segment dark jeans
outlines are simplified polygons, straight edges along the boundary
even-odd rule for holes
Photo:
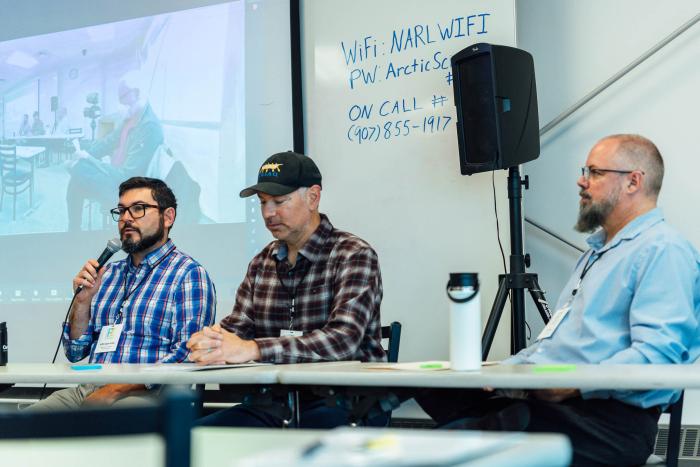
[[[113,177],[98,169],[99,163],[91,159],[80,159],[70,171],[71,175],[67,188],[66,196],[68,219],[68,231],[80,231],[84,200],[94,200],[102,203],[102,209],[106,211],[118,201],[118,186],[122,179]]]
[[[588,466],[609,465],[619,466],[644,464],[653,451],[660,412],[659,408],[643,409],[612,399],[583,399],[579,397],[556,403],[542,401],[533,398],[517,399],[496,396],[492,393],[479,390],[458,390],[441,389],[424,391],[415,398],[423,409],[444,429],[471,429],[503,431],[550,432],[562,433],[570,438],[574,452],[572,465]]]
[[[269,406],[260,406],[244,403],[215,413],[200,419],[197,424],[204,426],[249,427],[283,427],[283,417],[275,410],[270,410]],[[323,400],[300,402],[300,423],[299,428],[318,429],[328,429],[349,424],[349,410],[339,407],[327,407]],[[390,417],[390,413],[384,413],[368,419],[365,426],[382,427],[387,426]]]

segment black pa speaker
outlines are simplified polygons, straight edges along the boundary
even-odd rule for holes
[[[58,109],[58,97],[56,96],[52,96],[50,100],[50,104],[51,106],[50,110],[53,112],[57,111]]]
[[[460,170],[463,175],[508,168],[536,159],[540,153],[538,112],[533,57],[523,50],[504,46],[479,43],[470,46],[455,54],[451,59],[457,119]]]

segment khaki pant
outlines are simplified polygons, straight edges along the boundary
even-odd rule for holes
[[[84,401],[90,394],[102,385],[83,384],[75,387],[67,388],[53,392],[50,396],[33,404],[25,409],[31,411],[49,411],[72,410],[81,408]],[[119,400],[112,405],[114,407],[129,407],[149,405],[153,404],[158,395],[159,391],[155,390],[149,392],[144,390]]]

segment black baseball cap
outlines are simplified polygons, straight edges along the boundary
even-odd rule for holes
[[[322,177],[318,168],[312,159],[302,154],[289,151],[275,154],[267,158],[261,166],[258,173],[258,183],[240,191],[240,198],[248,197],[260,192],[274,196],[286,195],[302,187],[309,187],[315,185],[321,185]]]

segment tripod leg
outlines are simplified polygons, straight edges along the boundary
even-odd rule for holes
[[[531,279],[532,281],[530,288],[529,286],[529,291],[534,302],[541,316],[544,323],[547,324],[551,318],[551,312],[543,290],[541,290],[536,274]]]
[[[525,329],[526,325],[525,312],[525,293],[524,288],[513,286],[512,288],[511,303],[511,352],[513,355],[517,353],[521,350],[526,347],[526,338]]]
[[[482,338],[482,360],[485,361],[487,359],[495,334],[499,321],[506,303],[509,289],[506,276],[502,275],[499,278],[499,286]]]

